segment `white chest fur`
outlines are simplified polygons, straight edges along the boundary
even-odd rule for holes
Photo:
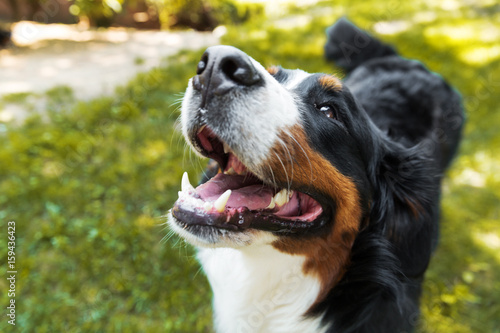
[[[281,333],[307,332],[313,333],[326,331],[320,324],[320,319],[304,319],[303,315],[316,300],[320,287],[318,280],[313,277],[304,275],[301,268],[305,259],[301,256],[294,256],[281,253],[269,245],[253,245],[242,249],[220,248],[212,249],[204,248],[199,250],[198,256],[214,292],[214,315],[215,325],[218,333]]]

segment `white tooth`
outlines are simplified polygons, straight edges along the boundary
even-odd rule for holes
[[[294,191],[293,190],[289,190],[288,193],[288,198],[291,199],[294,193]]]
[[[274,200],[275,204],[279,206],[283,206],[285,204],[289,201],[289,195],[287,190],[286,189],[282,189],[281,191],[277,193],[274,197]]]
[[[232,191],[230,190],[228,190],[222,194],[214,203],[213,205],[216,210],[221,213],[222,212],[225,210],[226,205],[228,201]]]
[[[189,192],[194,192],[195,190],[193,186],[191,185],[187,172],[184,172],[181,183],[181,191],[184,192],[188,193]]]
[[[265,209],[274,209],[276,205],[274,199],[275,198],[271,198],[271,202],[270,203]]]
[[[205,211],[209,211],[212,210],[213,206],[210,202],[204,202],[204,203],[203,207]]]
[[[230,168],[226,171],[223,173],[229,175],[235,175],[236,173],[235,171],[232,167]]]
[[[224,153],[226,154],[232,152],[231,148],[224,142],[223,145]]]

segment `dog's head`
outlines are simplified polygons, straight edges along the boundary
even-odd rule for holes
[[[208,48],[199,62],[196,76],[190,80],[182,105],[181,123],[184,136],[196,152],[217,162],[211,178],[194,189],[185,176],[179,198],[172,210],[171,224],[174,230],[192,244],[207,247],[243,247],[253,244],[267,243],[286,253],[306,255],[310,269],[326,269],[321,274],[331,281],[348,259],[353,243],[361,229],[374,219],[378,222],[386,216],[386,209],[396,209],[391,198],[398,196],[397,202],[418,214],[419,205],[414,194],[407,190],[405,175],[400,174],[402,164],[409,163],[411,154],[395,154],[396,148],[385,142],[383,134],[376,128],[348,90],[337,77],[323,74],[310,74],[300,70],[288,70],[276,67],[266,69],[242,51],[227,45]]]

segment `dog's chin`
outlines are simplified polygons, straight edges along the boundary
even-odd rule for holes
[[[188,225],[173,216],[171,212],[167,216],[170,228],[187,242],[196,247],[209,248],[232,248],[239,249],[253,245],[259,245],[270,244],[278,238],[271,233],[264,231],[252,229],[241,231],[233,231],[219,228],[212,226]]]

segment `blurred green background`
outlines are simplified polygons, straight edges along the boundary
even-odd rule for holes
[[[192,178],[202,171],[205,161],[197,159],[187,148],[176,126],[180,98],[203,50],[196,52],[184,52],[166,60],[164,66],[139,75],[111,96],[87,101],[76,100],[70,87],[57,87],[46,92],[46,117],[34,114],[21,125],[0,121],[0,255],[6,263],[7,221],[16,221],[17,290],[16,295],[17,323],[14,329],[7,324],[7,317],[1,314],[0,331],[36,332],[211,332],[211,290],[194,257],[194,249],[168,232],[164,216],[176,198],[182,173],[187,170]],[[222,41],[240,48],[266,66],[279,64],[286,68],[300,68],[308,71],[342,74],[339,69],[324,61],[322,51],[327,27],[344,15],[383,40],[393,44],[404,57],[418,59],[447,80],[462,94],[467,112],[467,122],[459,154],[443,184],[441,241],[427,275],[418,332],[500,332],[500,106],[500,2],[487,0],[471,1],[349,1],[251,2],[190,0],[156,2],[162,27],[173,27],[186,3],[193,10],[188,20],[195,21],[208,9],[216,23],[198,29],[209,30],[224,23],[228,30]],[[75,19],[85,14],[93,21],[84,4],[115,4],[102,15],[111,19],[128,4],[123,1],[73,1]],[[32,110],[30,92],[1,97],[0,106],[14,103]],[[0,280],[0,303],[4,310],[8,303],[6,278]],[[1,264],[0,276],[6,277],[6,264]],[[193,25],[184,22],[179,28]]]

